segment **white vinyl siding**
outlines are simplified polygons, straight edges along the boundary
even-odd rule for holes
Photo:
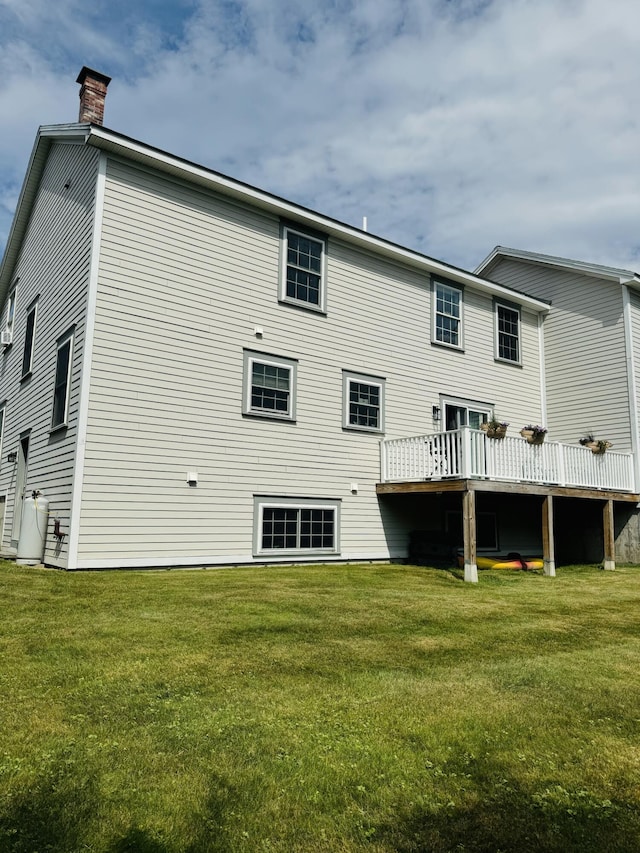
[[[465,289],[465,341],[470,354],[444,347],[432,348],[425,328],[432,304],[429,278],[421,271],[350,246],[331,234],[326,257],[326,280],[331,283],[331,312],[296,311],[273,297],[282,261],[280,219],[264,211],[110,158],[107,170],[79,547],[79,566],[209,564],[276,560],[278,556],[254,555],[254,495],[312,496],[318,500],[340,500],[340,559],[385,559],[406,556],[409,532],[419,519],[376,497],[375,486],[381,475],[378,437],[361,430],[344,430],[342,369],[373,378],[385,376],[384,427],[387,438],[424,434],[432,429],[432,407],[446,389],[468,398],[490,398],[505,418],[522,424],[540,419],[537,315],[522,311],[523,369],[514,388],[512,367],[494,360],[492,299]],[[294,422],[243,415],[242,351],[267,353],[298,363]],[[197,487],[186,485],[187,471],[198,471]]]
[[[616,450],[630,450],[631,442],[622,293],[619,283],[543,264],[513,259],[497,259],[485,273],[490,279],[552,302],[552,310],[544,321],[545,375],[547,394],[547,423],[550,439],[574,442],[590,431],[597,437],[613,440]]]
[[[81,362],[75,358],[69,384],[68,428],[52,437],[50,433],[58,341],[61,335],[75,323],[77,351],[83,348],[88,275],[98,155],[96,151],[75,144],[54,144],[49,153],[22,247],[12,278],[19,278],[13,333],[14,345],[1,352],[0,399],[7,401],[4,435],[4,459],[0,460],[0,492],[7,491],[4,549],[9,548],[15,505],[15,465],[6,463],[7,454],[18,450],[21,435],[29,434],[29,450],[26,489],[39,489],[50,501],[51,517],[60,518],[62,530],[68,533],[71,508]],[[32,375],[28,382],[20,383],[24,352],[20,342],[24,340],[28,309],[38,297],[38,310],[32,356]],[[67,565],[68,536],[60,543],[47,535],[45,558],[49,564],[63,567]]]

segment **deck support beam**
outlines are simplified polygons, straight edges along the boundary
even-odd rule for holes
[[[549,494],[543,498],[542,507],[542,530],[544,575],[551,577],[556,577],[555,562],[554,519],[553,502],[553,496]]]
[[[471,490],[465,490],[463,493],[463,534],[464,556],[464,580],[467,582],[478,583],[478,575],[476,549],[476,511],[475,492]]]
[[[614,522],[614,507],[613,500],[610,499],[604,502],[603,511],[603,528],[604,550],[603,568],[606,570],[615,570],[615,545]]]

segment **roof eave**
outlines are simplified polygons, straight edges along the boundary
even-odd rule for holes
[[[151,147],[100,126],[91,125],[88,136],[88,143],[108,152],[125,157],[185,179],[254,205],[285,218],[293,218],[300,223],[345,240],[362,248],[427,271],[432,274],[443,276],[460,284],[465,284],[495,296],[517,302],[523,306],[538,312],[548,312],[550,307],[547,302],[527,295],[513,289],[484,279],[477,275],[436,260],[291,202],[191,162]]]
[[[501,258],[512,259],[565,269],[576,273],[617,282],[621,284],[640,284],[640,276],[635,272],[619,268],[585,262],[500,246],[496,246],[489,254],[476,268],[475,273],[481,275],[489,268],[496,259]]]

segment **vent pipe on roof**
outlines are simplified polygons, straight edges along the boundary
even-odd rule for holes
[[[80,98],[79,123],[91,123],[99,125],[103,125],[105,97],[111,78],[84,65],[76,81],[81,85],[79,96]]]

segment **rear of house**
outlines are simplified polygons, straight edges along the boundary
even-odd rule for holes
[[[203,565],[291,560],[372,560],[407,557],[410,531],[434,525],[419,503],[379,499],[380,440],[440,431],[433,409],[454,425],[473,424],[497,410],[518,423],[542,417],[539,315],[547,306],[300,209],[276,203],[258,205],[182,176],[167,175],[152,165],[106,155],[102,215],[76,568],[158,565]],[[502,305],[512,312],[518,360],[496,359],[496,318]],[[460,508],[438,507],[438,525],[459,526]],[[437,327],[447,327],[447,340],[438,340]]]
[[[51,500],[44,559],[48,564],[69,569],[236,564],[258,562],[402,559],[421,550],[448,558],[462,545],[469,579],[474,579],[476,552],[544,552],[552,566],[553,496],[568,488],[596,506],[634,498],[629,454],[596,463],[586,451],[551,442],[541,449],[516,436],[521,425],[548,422],[545,386],[554,382],[543,357],[549,306],[543,293],[532,295],[431,259],[110,131],[100,125],[107,78],[83,68],[83,93],[92,82],[97,100],[77,124],[40,128],[0,275],[5,335],[0,395],[5,402],[0,491],[6,497],[2,552],[15,555],[23,496],[37,489]],[[511,424],[512,434],[498,447],[479,427],[496,415]],[[559,420],[555,439],[569,434],[570,427]]]

